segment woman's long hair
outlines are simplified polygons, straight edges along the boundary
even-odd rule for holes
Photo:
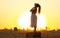
[[[35,7],[38,7],[38,13],[42,12],[41,11],[41,6],[37,3],[35,3]]]

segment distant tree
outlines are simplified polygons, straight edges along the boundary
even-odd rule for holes
[[[50,30],[50,28],[46,26],[46,30]]]
[[[6,31],[9,29],[5,28],[2,30]]]
[[[60,31],[60,29],[57,30]]]
[[[14,31],[18,31],[17,27],[14,27]]]
[[[49,27],[46,27],[46,31],[48,28]]]

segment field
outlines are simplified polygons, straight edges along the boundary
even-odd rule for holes
[[[41,32],[41,37],[44,38],[60,38],[60,31],[44,31],[46,32]]]
[[[0,30],[0,38],[26,38],[26,32],[16,31],[6,30],[8,31]],[[42,32],[41,33],[41,38],[60,38],[60,31],[44,31]],[[31,37],[30,36],[30,38],[31,38]]]

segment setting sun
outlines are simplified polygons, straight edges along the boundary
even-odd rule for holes
[[[19,29],[23,28],[26,29],[28,29],[26,28],[31,29],[30,23],[31,21],[31,12],[27,11],[25,11],[22,16],[18,17],[18,22],[17,20],[18,25],[22,28]],[[43,28],[47,27],[46,26],[47,21],[45,16],[41,13],[42,14],[36,14],[37,16],[37,27],[38,29]]]

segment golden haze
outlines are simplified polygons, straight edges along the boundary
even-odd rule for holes
[[[20,15],[25,14],[23,12],[27,10],[30,10],[33,6],[35,2],[39,3],[41,6],[41,13],[42,13],[46,16],[48,21],[47,26],[49,28],[52,30],[53,29],[60,29],[60,0],[25,0],[27,1],[23,0],[0,0],[0,29],[6,28],[10,29],[11,28],[17,27],[20,28],[18,25],[16,20],[17,20]]]

